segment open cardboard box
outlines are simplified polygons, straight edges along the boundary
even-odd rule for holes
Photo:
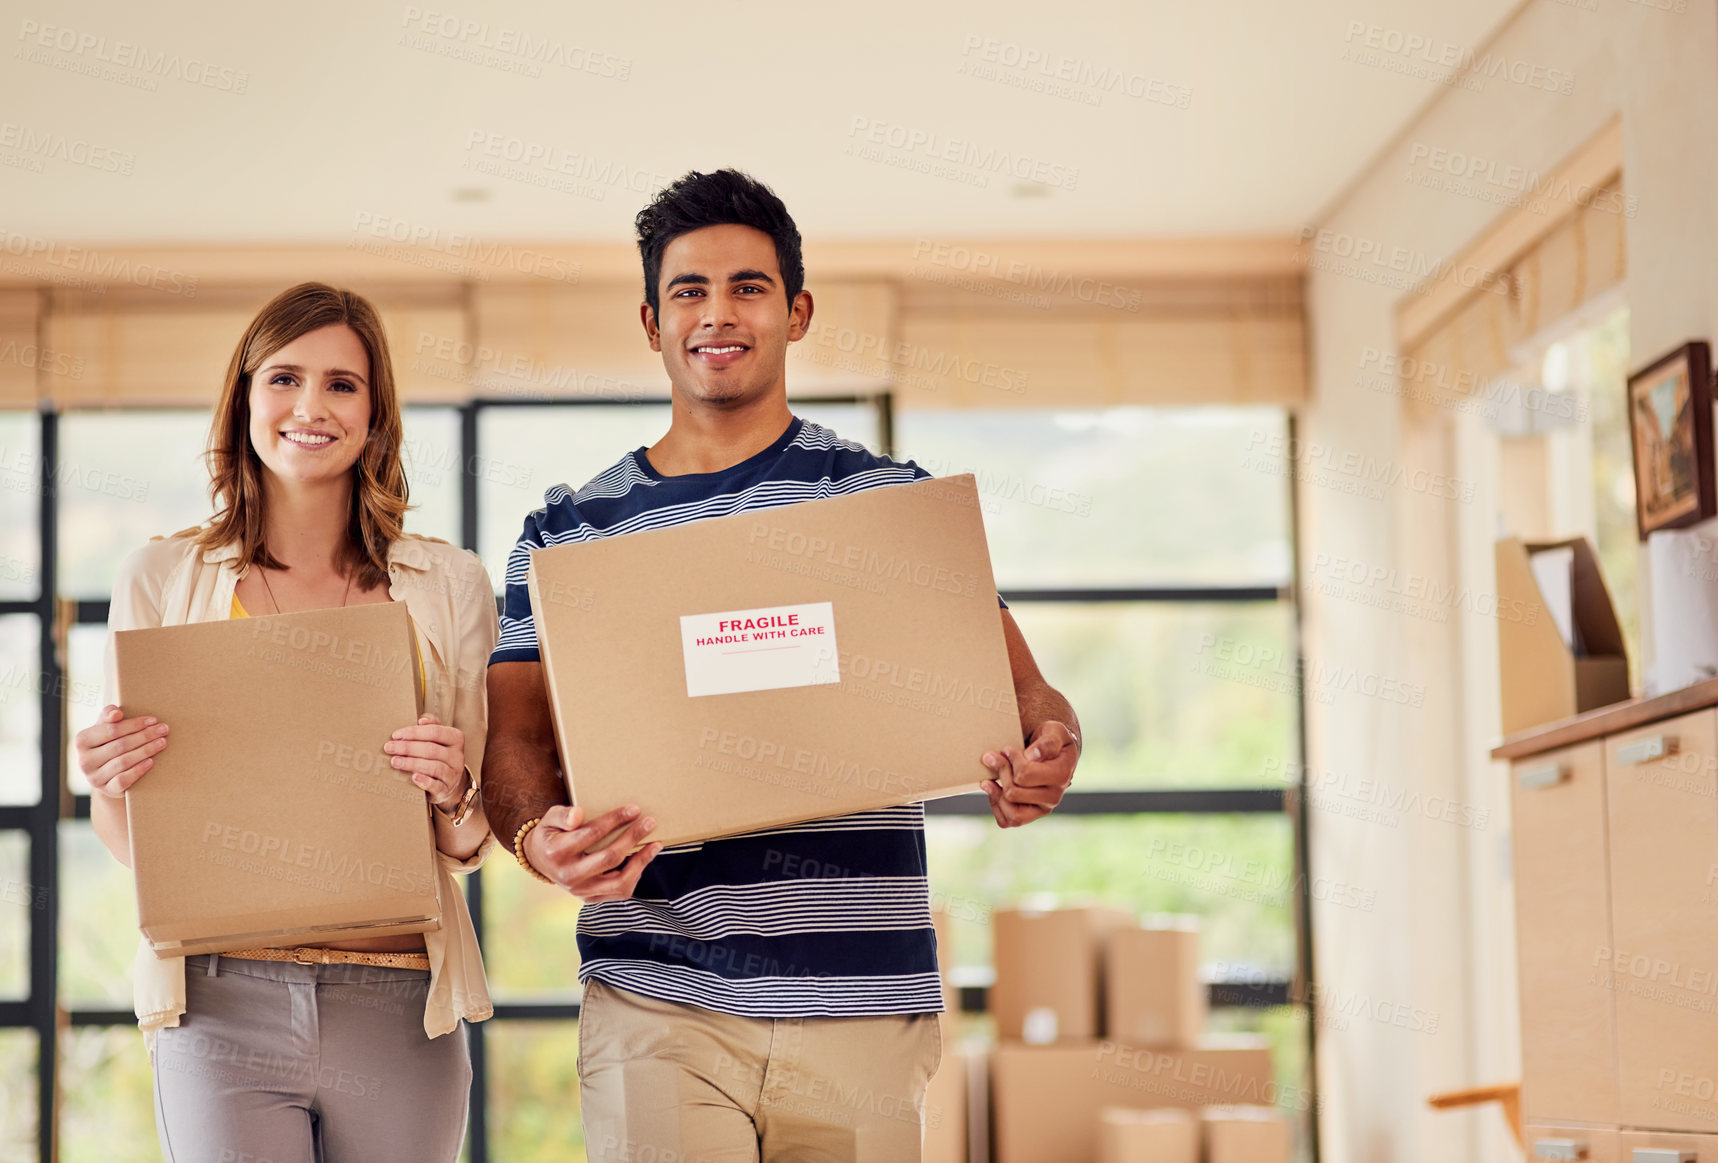
[[[127,716],[152,715],[171,727],[170,744],[126,796],[141,931],[162,958],[258,946],[293,945],[429,931],[439,927],[433,830],[425,795],[381,751],[395,729],[415,724],[422,704],[415,633],[404,603],[390,603],[114,633],[117,697]]]
[[[1496,543],[1497,605],[1502,723],[1503,734],[1509,735],[1630,698],[1626,652],[1619,624],[1591,545],[1583,538],[1531,544],[1511,536]],[[1569,551],[1568,601],[1574,644],[1566,640],[1553,613],[1553,596],[1543,592],[1533,570],[1532,558],[1543,551]]]
[[[560,754],[570,794],[589,818],[631,802],[658,821],[651,840],[674,845],[972,791],[991,774],[979,761],[984,751],[1021,740],[1010,669],[974,479],[965,474],[538,550],[529,558],[528,585]]]

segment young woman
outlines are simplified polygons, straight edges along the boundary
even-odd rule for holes
[[[395,771],[427,793],[439,855],[439,932],[164,960],[142,945],[134,965],[137,1014],[151,1044],[159,1136],[170,1163],[249,1159],[286,1163],[455,1160],[463,1138],[471,1069],[461,1023],[492,1014],[473,928],[453,874],[478,866],[494,842],[476,790],[485,735],[484,673],[498,630],[491,582],[477,558],[444,542],[402,533],[408,494],[401,461],[402,421],[383,329],[372,305],[351,292],[309,282],[279,294],[250,324],[230,362],[211,430],[208,455],[216,513],[208,524],[148,543],[125,561],[115,586],[109,625],[116,630],[405,600],[419,634],[427,713],[395,731],[385,747]],[[91,784],[93,825],[114,856],[130,864],[124,792],[147,774],[171,738],[170,725],[111,706],[75,740],[79,765]]]

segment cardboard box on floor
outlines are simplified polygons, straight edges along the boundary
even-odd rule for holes
[[[1141,1109],[1176,1107],[1187,1109],[1226,1104],[1268,1102],[1285,1097],[1277,1094],[1267,1040],[1257,1035],[1206,1036],[1195,1049],[1151,1050],[1108,1041],[1066,1046],[1031,1046],[1001,1043],[990,1054],[992,1124],[995,1136],[995,1163],[1090,1163],[1098,1157],[1101,1111],[1114,1107]]]
[[[1112,933],[1128,925],[1132,917],[1124,910],[1106,907],[1024,908],[998,909],[992,915],[995,980],[989,994],[989,1007],[996,1022],[997,1038],[1036,1045],[1094,1040],[1103,1032],[1101,1010],[1105,942]]]
[[[162,958],[248,947],[301,944],[430,931],[439,925],[433,831],[426,797],[381,749],[395,730],[416,722],[421,704],[416,636],[404,603],[389,603],[114,633],[117,698],[127,716],[154,716],[171,728],[170,744],[125,796],[141,930]]]
[[[965,474],[538,550],[529,558],[528,585],[562,762],[571,793],[588,817],[631,802],[658,821],[652,840],[672,845],[972,791],[991,774],[979,761],[984,751],[1021,739],[1011,675],[974,480]]]
[[[944,1027],[945,1049],[939,1069],[929,1082],[925,1100],[923,1154],[921,1163],[968,1163],[968,1056],[954,1045],[951,1033]]]
[[[1255,1105],[1210,1107],[1202,1112],[1207,1163],[1290,1163],[1293,1158],[1293,1134],[1291,1125],[1283,1113],[1271,1107]]]
[[[1177,1109],[1139,1110],[1112,1107],[1104,1109],[1100,1115],[1098,1163],[1200,1163],[1200,1123],[1193,1112]]]
[[[1117,1041],[1154,1048],[1192,1046],[1203,1033],[1207,1012],[1207,989],[1199,975],[1199,920],[1198,916],[1149,915],[1140,928],[1118,928],[1108,937],[1105,975],[1106,1003],[1105,1036]]]
[[[1496,615],[1498,627],[1502,732],[1509,735],[1629,698],[1628,666],[1622,634],[1593,550],[1583,537],[1560,542],[1528,543],[1512,537],[1496,542]],[[1546,552],[1567,560],[1568,571],[1556,570],[1554,593],[1546,593],[1535,575],[1533,559]],[[1570,642],[1559,625],[1559,615],[1568,609]]]
[[[933,905],[931,911],[936,943],[937,959],[946,1017],[945,1032],[951,1028],[959,1013],[959,992],[953,983],[951,974],[954,967],[953,938],[953,921],[947,910],[939,905]]]

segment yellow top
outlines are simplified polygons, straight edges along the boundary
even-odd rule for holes
[[[236,593],[232,597],[230,618],[245,618],[249,617],[248,613],[241,604]],[[427,676],[421,650],[417,654],[420,666],[420,683],[427,687]]]

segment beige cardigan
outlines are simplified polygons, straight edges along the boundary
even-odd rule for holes
[[[467,766],[480,776],[486,729],[485,670],[498,633],[492,583],[477,556],[437,539],[406,535],[392,545],[388,557],[391,598],[405,601],[416,625],[425,673],[425,711],[464,731]],[[237,546],[198,552],[194,544],[195,529],[155,539],[126,559],[114,586],[109,621],[110,630],[157,627],[228,619],[240,574],[234,566]],[[481,1021],[493,1013],[473,924],[454,872],[470,872],[482,863],[496,841],[487,833],[476,855],[464,861],[439,853],[438,898],[443,918],[440,930],[424,934],[432,974],[424,1021],[425,1034],[433,1038],[456,1030],[458,1019]],[[161,959],[141,940],[134,964],[134,1009],[145,1032],[176,1025],[185,1010],[185,959]],[[106,659],[107,704],[116,689],[111,635]]]

